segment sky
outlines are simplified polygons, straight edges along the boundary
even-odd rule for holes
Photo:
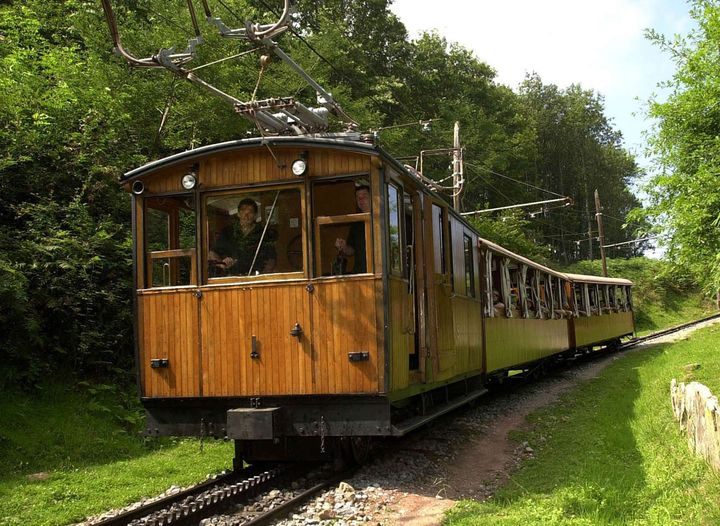
[[[657,88],[658,82],[670,79],[675,69],[669,57],[645,38],[644,29],[651,28],[667,36],[686,34],[692,27],[688,5],[682,0],[478,0],[473,2],[458,0],[394,0],[392,10],[406,26],[412,39],[423,31],[436,30],[450,42],[456,42],[473,51],[477,58],[493,67],[497,73],[497,81],[515,89],[528,72],[537,72],[545,84],[555,84],[562,88],[574,83],[595,91],[605,97],[606,114],[623,134],[626,148],[636,155],[640,165],[645,167],[643,130],[648,129],[649,124],[642,114],[644,104],[654,92],[662,97],[663,91]]]

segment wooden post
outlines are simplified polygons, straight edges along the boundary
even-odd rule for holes
[[[608,277],[605,250],[604,246],[605,244],[604,233],[600,200],[598,191],[596,188],[594,194],[595,199],[596,213],[596,217],[598,228],[599,239],[601,260],[602,262],[603,276]]]

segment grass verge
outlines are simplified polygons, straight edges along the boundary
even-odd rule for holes
[[[519,439],[530,443],[535,450],[535,457],[525,462],[493,499],[484,503],[464,500],[447,513],[445,526],[490,525],[660,525],[681,524],[720,525],[720,474],[713,472],[704,461],[692,455],[672,415],[669,399],[669,385],[672,378],[702,381],[716,393],[720,392],[720,362],[716,355],[720,337],[720,328],[716,326],[693,333],[692,338],[677,343],[652,346],[623,356],[608,366],[599,377],[579,386],[552,406],[531,415],[532,430],[519,434]],[[683,366],[696,362],[702,366],[689,374]]]
[[[89,387],[79,391],[54,384],[45,387],[41,394],[32,397],[19,393],[2,393],[0,400],[0,526],[26,525],[51,526],[81,521],[85,517],[136,501],[143,497],[156,495],[173,485],[188,485],[202,480],[208,475],[230,467],[233,454],[231,443],[210,441],[203,443],[202,452],[198,440],[144,439],[137,434],[139,406],[133,402],[134,394],[119,393],[116,388]],[[129,405],[118,403],[118,398],[129,400]]]

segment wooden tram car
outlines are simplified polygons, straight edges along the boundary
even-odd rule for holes
[[[228,437],[236,441],[236,459],[251,461],[316,457],[335,450],[362,457],[369,437],[402,435],[433,418],[484,393],[486,384],[513,371],[530,371],[547,360],[610,344],[635,331],[628,280],[561,274],[483,239],[440,196],[428,190],[417,175],[370,142],[346,139],[281,137],[235,141],[199,148],[156,161],[123,175],[122,182],[133,197],[137,369],[141,396],[148,415],[148,434]],[[255,226],[272,251],[243,270],[219,269],[215,248],[249,200],[254,201]],[[353,230],[365,246],[346,259],[338,257],[337,239],[347,239]],[[358,208],[355,189],[367,186],[371,203],[365,211]]]

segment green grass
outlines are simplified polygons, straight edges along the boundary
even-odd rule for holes
[[[692,455],[672,415],[669,399],[669,386],[672,378],[685,380],[694,379],[707,384],[715,393],[720,392],[720,360],[716,357],[720,341],[720,328],[712,327],[693,334],[690,339],[673,344],[660,345],[628,354],[607,367],[598,378],[582,384],[566,395],[556,404],[531,415],[532,430],[518,434],[517,438],[529,442],[535,450],[535,458],[526,461],[494,498],[484,504],[465,500],[449,512],[444,523],[449,526],[485,525],[713,525],[720,524],[720,477],[702,460]],[[702,366],[688,374],[683,367],[689,363],[698,363]]]
[[[188,485],[231,466],[233,451],[230,443],[206,441],[201,452],[198,440],[145,439],[138,435],[139,412],[134,393],[126,394],[108,386],[95,386],[72,390],[55,383],[32,397],[18,393],[2,393],[0,400],[0,525],[60,525],[79,521],[88,516],[133,502],[145,496],[154,496],[173,485]],[[27,475],[44,473],[45,480],[31,480]]]

